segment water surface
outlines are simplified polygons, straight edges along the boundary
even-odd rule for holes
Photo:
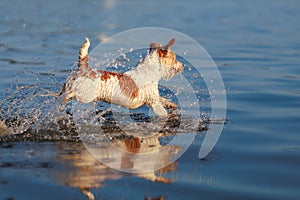
[[[203,45],[215,61],[223,77],[226,88],[228,105],[227,112],[228,121],[216,146],[205,160],[198,160],[197,156],[203,133],[199,134],[190,149],[177,161],[166,168],[149,175],[137,175],[125,174],[102,165],[91,157],[80,142],[60,140],[56,141],[18,141],[2,142],[0,150],[0,199],[83,199],[93,193],[96,199],[142,199],[146,197],[162,197],[169,199],[299,199],[300,172],[300,138],[299,134],[300,106],[299,100],[300,68],[300,48],[299,1],[207,1],[105,1],[79,1],[54,1],[48,2],[32,1],[28,2],[18,1],[1,2],[0,11],[0,58],[1,78],[0,89],[4,92],[17,78],[19,85],[39,82],[43,85],[58,91],[61,84],[76,62],[78,48],[86,35],[92,40],[92,47],[97,45],[100,39],[131,28],[150,26],[170,28],[187,34]],[[157,182],[150,181],[155,175]],[[39,76],[28,76],[36,73]]]

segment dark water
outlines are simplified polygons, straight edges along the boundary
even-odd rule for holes
[[[154,174],[127,174],[108,168],[94,160],[88,153],[82,143],[61,140],[45,142],[38,141],[1,143],[0,154],[0,199],[84,199],[92,192],[96,199],[142,199],[146,197],[161,197],[171,199],[299,199],[300,168],[300,100],[300,64],[300,22],[300,1],[156,1],[76,1],[4,1],[0,3],[0,56],[1,80],[0,89],[4,92],[16,78],[20,84],[37,82],[37,76],[27,76],[31,73],[39,74],[39,82],[48,87],[57,89],[69,73],[77,58],[78,47],[87,35],[94,46],[98,44],[99,39],[132,28],[148,26],[156,26],[174,29],[190,36],[203,45],[215,61],[223,77],[227,93],[227,115],[228,121],[216,146],[205,160],[197,160],[199,146],[198,139],[178,161]],[[154,177],[161,181],[154,182],[148,180]]]

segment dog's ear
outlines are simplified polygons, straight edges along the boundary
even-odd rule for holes
[[[172,39],[167,43],[165,47],[166,49],[170,49],[170,48],[175,42],[175,38]]]
[[[162,44],[158,43],[156,43],[152,42],[151,44],[150,42],[150,49],[149,47],[150,53],[154,51],[152,50],[155,50],[161,48],[162,48]]]

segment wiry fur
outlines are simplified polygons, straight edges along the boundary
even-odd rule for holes
[[[73,98],[82,103],[88,103],[94,101],[104,101],[119,105],[131,109],[137,108],[145,104],[151,107],[156,115],[163,117],[167,116],[167,112],[164,107],[177,108],[177,105],[160,96],[158,89],[158,83],[160,79],[169,79],[178,73],[183,71],[183,64],[176,60],[176,55],[169,48],[174,44],[175,39],[170,40],[168,44],[163,48],[161,44],[155,43],[151,43],[149,52],[142,62],[139,63],[134,70],[128,71],[124,73],[118,73],[100,70],[96,70],[88,66],[88,48],[91,45],[87,37],[85,42],[81,47],[79,52],[78,71],[70,76],[63,88],[62,93],[65,91],[65,96],[64,101],[68,101],[69,99]]]

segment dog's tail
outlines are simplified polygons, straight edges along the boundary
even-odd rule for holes
[[[79,51],[78,60],[78,70],[80,70],[88,68],[88,51],[90,44],[90,42],[88,38],[86,36],[85,41],[82,45]]]

